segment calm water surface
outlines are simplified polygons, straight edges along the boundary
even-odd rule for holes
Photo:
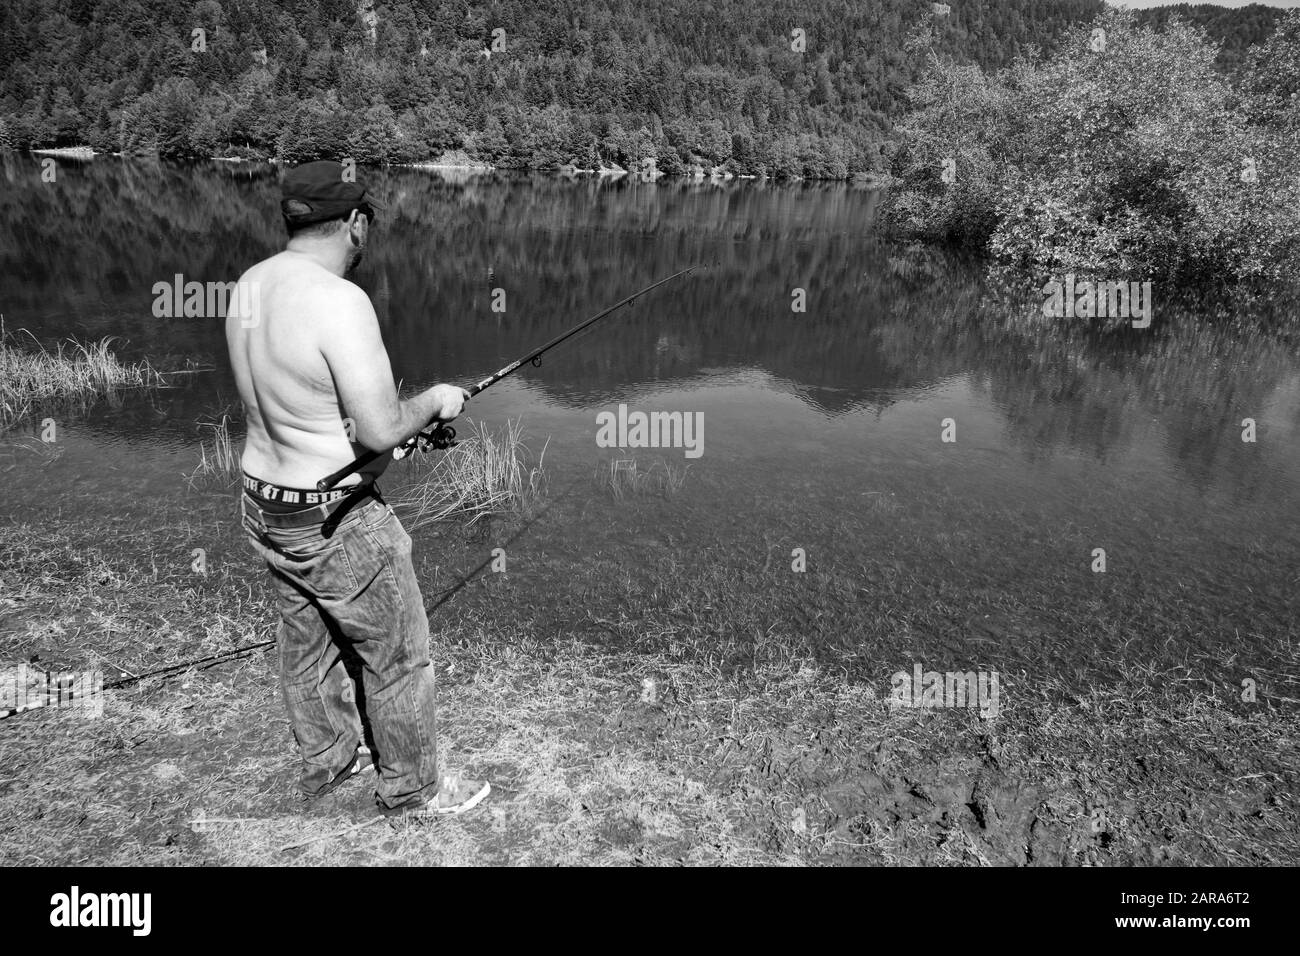
[[[1229,683],[1268,669],[1297,635],[1300,366],[1293,350],[1259,336],[1235,340],[1189,320],[1119,343],[1033,317],[1033,308],[995,304],[975,270],[938,253],[878,241],[873,193],[842,185],[658,184],[405,170],[371,174],[389,205],[356,278],[375,302],[396,374],[408,386],[474,380],[634,290],[687,265],[706,265],[471,402],[464,426],[520,420],[534,453],[545,443],[549,510],[509,543],[509,580],[468,589],[439,613],[489,612],[532,621],[538,633],[636,641],[678,619],[710,628],[720,646],[796,638],[827,662],[851,661],[887,673],[911,661],[1064,674],[1163,664]],[[42,341],[119,335],[119,353],[174,367],[188,359],[211,368],[160,394],[127,395],[60,418],[59,456],[31,452],[34,421],[4,436],[0,535],[54,513],[104,525],[122,552],[183,561],[200,533],[226,561],[251,561],[230,529],[231,495],[223,486],[188,486],[207,423],[239,410],[219,320],[153,318],[153,284],[173,277],[227,281],[282,245],[274,169],[209,165],[188,167],[117,162],[61,163],[57,183],[42,183],[33,158],[9,156],[0,183],[0,309],[9,332],[25,327]],[[596,414],[622,403],[637,409],[704,413],[704,454],[596,447]],[[490,526],[476,542],[433,532],[416,538],[425,574],[447,588],[518,527]],[[614,459],[687,473],[678,492],[617,497],[601,484]],[[1259,442],[1241,442],[1241,419],[1256,419]],[[806,549],[808,573],[790,571],[792,549]],[[1106,549],[1107,573],[1091,571],[1093,548]],[[791,311],[794,288],[807,290],[807,312]],[[507,312],[492,312],[492,288],[505,289]],[[957,442],[939,440],[945,418],[955,419]]]

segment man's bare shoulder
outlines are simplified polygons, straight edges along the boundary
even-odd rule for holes
[[[296,295],[320,308],[323,318],[327,315],[342,319],[372,317],[374,313],[368,295],[359,286],[347,279],[337,275],[310,260],[289,256],[275,267],[292,284]]]
[[[322,269],[327,281],[322,283],[316,290],[320,297],[331,304],[333,313],[343,319],[373,319],[375,314],[368,295],[364,290],[350,280],[337,276]]]
[[[284,251],[254,264],[244,273],[239,281],[254,284],[274,300],[292,302],[293,311],[310,311],[321,323],[374,320],[375,314],[368,295],[356,284],[327,270],[311,260]]]
[[[242,283],[253,282],[274,277],[282,271],[285,260],[285,253],[281,252],[259,261],[251,266],[240,276],[238,281]]]

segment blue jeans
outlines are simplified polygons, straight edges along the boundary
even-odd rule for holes
[[[435,736],[435,679],[430,659],[428,622],[411,561],[411,540],[390,507],[371,497],[352,507],[328,539],[322,535],[322,522],[291,528],[283,517],[262,511],[248,495],[242,495],[242,520],[251,544],[267,564],[278,599],[280,618],[278,642],[282,694],[302,760],[302,790],[309,795],[320,793],[351,762],[363,736],[363,712],[372,735],[378,773],[377,802],[387,810],[433,798],[438,788]],[[358,687],[347,670],[349,660],[362,678]]]

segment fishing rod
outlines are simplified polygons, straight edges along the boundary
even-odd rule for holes
[[[165,666],[145,673],[134,675],[123,674],[122,679],[103,683],[97,690],[107,690],[127,686],[155,676],[167,675],[177,671],[214,663],[256,650],[277,644],[275,640],[268,640],[247,645],[224,652],[194,660]],[[58,689],[52,694],[47,690],[37,696],[34,703],[23,704],[15,702],[15,707],[7,709],[0,709],[0,719],[4,719],[50,706],[59,707],[70,701],[85,699],[88,695],[70,694],[66,697],[60,696]],[[15,688],[22,696],[26,696],[26,688],[18,688],[15,681]],[[57,699],[59,703],[51,703],[51,697]]]
[[[540,358],[546,352],[619,309],[663,284],[693,271],[698,266],[691,266],[658,281],[628,296],[477,383],[465,389],[469,397],[473,397],[529,363],[540,367]],[[455,429],[446,423],[439,422],[430,432],[422,430],[414,436],[391,450],[395,459],[402,459],[423,440],[425,448],[445,449],[454,445]],[[344,478],[356,472],[388,452],[371,450],[366,452],[347,465],[317,482],[317,490],[323,492],[331,490]]]

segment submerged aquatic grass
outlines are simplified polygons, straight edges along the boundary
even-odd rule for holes
[[[107,337],[97,342],[86,344],[70,340],[58,343],[53,351],[41,346],[32,336],[33,348],[22,347],[15,337],[0,328],[0,431],[11,427],[29,413],[37,402],[90,398],[108,394],[120,388],[143,387],[163,384],[162,375],[147,362],[124,364],[110,348],[116,337]]]
[[[601,469],[597,474],[597,480],[601,487],[608,490],[617,501],[629,495],[659,494],[667,498],[679,492],[684,484],[689,465],[676,466],[658,459],[645,468],[636,458],[610,460],[608,471]]]
[[[521,423],[510,419],[500,431],[494,432],[481,426],[472,434],[444,452],[425,455],[413,462],[407,475],[407,482],[393,497],[393,503],[409,532],[435,522],[459,516],[470,516],[471,523],[490,514],[524,509],[540,493],[543,483],[542,466],[546,449],[545,444],[535,465],[527,464],[528,450],[523,441]]]

